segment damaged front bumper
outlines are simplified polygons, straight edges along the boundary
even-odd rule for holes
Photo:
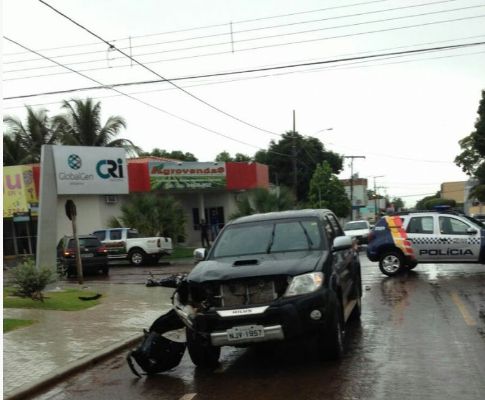
[[[283,340],[302,336],[308,333],[321,331],[329,319],[328,308],[332,301],[326,288],[309,294],[287,298],[281,298],[271,304],[263,306],[241,306],[237,308],[212,308],[201,310],[182,304],[177,294],[173,297],[174,308],[177,314],[185,324],[207,340],[214,346],[243,346],[261,342]]]

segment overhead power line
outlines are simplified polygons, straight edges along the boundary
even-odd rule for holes
[[[366,68],[399,64],[413,62],[418,62],[448,58],[453,58],[481,54],[485,53],[483,50],[482,52],[476,52],[460,54],[455,54],[443,56],[422,58],[407,60],[396,61],[387,63],[378,63],[363,65],[361,64],[376,61],[376,60],[361,61],[345,64],[341,66],[332,65],[328,66],[297,71],[293,70],[282,72],[252,76],[246,76],[233,79],[229,79],[210,82],[195,83],[185,87],[196,87],[237,82],[256,79],[268,78],[297,73],[311,73],[320,72],[326,70],[331,70],[333,71],[340,70]],[[129,92],[133,95],[160,92],[168,90],[174,90],[174,88],[169,88]],[[59,104],[61,101],[55,101],[49,102],[30,104],[28,105],[34,107],[56,104]],[[91,97],[95,99],[102,99],[122,96],[119,94],[113,94],[115,95],[93,96]],[[25,104],[20,105],[4,107],[4,109],[9,109],[24,108]],[[395,58],[397,57],[389,57],[377,60],[378,61],[385,59]],[[109,89],[109,85],[105,85],[108,86],[101,89]]]
[[[318,41],[337,39],[380,33],[428,26],[445,23],[476,19],[485,17],[485,13],[481,15],[478,15],[430,22],[382,29],[345,34],[330,36],[319,38],[315,38],[283,43],[248,48],[238,49],[238,52],[242,52],[254,50],[259,50],[274,47],[278,47],[290,45],[306,43]],[[165,62],[185,60],[193,58],[212,56],[227,54],[232,53],[231,51],[224,51],[220,52],[216,52],[196,55],[186,56],[168,59],[163,59],[145,62],[144,64],[155,64]],[[71,72],[56,72],[58,73],[53,73],[4,79],[4,81],[8,81],[28,79],[51,76],[62,75]],[[131,63],[114,67],[104,67],[90,68],[79,70],[81,72],[95,71],[114,68],[122,68],[131,67]]]
[[[453,2],[458,0],[441,0],[432,2],[409,5],[398,7],[348,14],[317,19],[308,20],[276,25],[273,25],[233,31],[234,35],[238,34],[278,28],[333,20],[388,12]],[[161,42],[140,44],[135,46],[124,47],[120,47],[121,50],[132,50],[136,48],[156,46],[196,40],[205,39],[223,36],[228,36],[228,32],[220,33],[165,41]],[[106,49],[58,55],[51,57],[55,59],[101,53],[106,53]],[[465,10],[471,8],[484,7],[481,5],[475,5],[448,10],[434,11],[429,14],[434,14]],[[135,54],[136,57],[169,52],[187,50],[186,48],[165,51]],[[93,60],[86,60],[65,65],[75,65],[99,62],[105,59],[95,59]],[[38,61],[38,59],[28,59],[5,62],[3,64],[16,64],[34,61]],[[3,71],[7,73],[12,72],[24,71],[42,68],[49,68],[49,66],[45,66],[37,68],[36,67]],[[359,25],[357,24],[352,24],[348,25],[341,25],[337,27],[329,27],[317,29],[318,30],[325,30],[353,26]],[[390,20],[414,17],[419,16],[428,15],[428,13],[421,13],[421,14],[391,18]],[[187,49],[202,48],[209,46],[215,46],[223,44],[227,44],[227,42],[214,44],[195,46]],[[300,32],[276,35],[275,37],[302,33]],[[269,38],[263,37],[252,38],[247,40],[259,40]],[[362,22],[362,24],[375,23],[375,21]],[[124,57],[115,57],[110,60],[120,59]],[[233,43],[243,42],[245,40],[237,40]],[[389,19],[379,20],[376,22],[388,21]]]
[[[243,124],[251,127],[257,130],[265,132],[273,135],[280,136],[279,134],[259,127],[253,124],[243,120],[215,106],[181,87],[169,80],[131,56],[110,43],[97,34],[58,10],[44,1],[40,0],[39,1],[51,9],[55,12],[98,39],[117,51],[138,65],[157,76],[162,80],[168,83],[187,95],[218,112],[227,116]]]
[[[374,1],[369,1],[343,5],[297,12],[270,16],[244,20],[232,21],[233,24],[242,24],[264,20],[280,18],[311,13],[326,11],[363,5],[368,5],[376,3],[388,2],[390,0],[372,0]],[[134,35],[134,36],[112,39],[112,41],[118,41],[141,38],[157,36],[169,34],[180,33],[197,30],[207,29],[219,27],[227,27],[230,23],[224,23],[222,24],[218,24],[208,25],[164,32],[140,35]],[[36,51],[47,51],[71,48],[84,47],[88,46],[99,45],[99,42],[93,42],[89,43],[54,47],[39,49]],[[16,52],[12,53],[7,53],[3,56],[10,56],[24,54],[30,52]]]
[[[121,91],[115,88],[108,88],[124,96],[142,104],[175,118],[209,132],[225,138],[254,148],[263,149],[252,144],[239,140],[227,135],[204,126],[172,113],[154,105],[142,100],[135,97],[127,93]],[[67,66],[61,64],[54,60],[49,59],[49,57],[43,55],[25,46],[14,40],[4,36],[5,39],[9,41],[26,50],[31,51],[35,54],[43,58],[47,59],[56,64],[63,67],[71,70],[72,72],[77,74],[96,83],[101,86],[106,86],[99,81],[80,72],[74,70]]]
[[[201,78],[217,77],[243,74],[275,70],[286,69],[309,66],[330,64],[361,60],[367,60],[392,56],[402,56],[407,55],[442,51],[472,47],[485,45],[485,41],[476,42],[419,49],[401,51],[376,54],[318,61],[259,68],[228,72],[224,72],[208,74],[172,78],[168,79],[163,78],[156,80],[118,83],[107,85],[110,88],[127,86],[151,84],[194,79]],[[47,95],[68,93],[78,91],[94,90],[106,88],[104,84],[103,86],[97,86],[84,88],[80,88],[23,95],[9,97],[5,97],[4,100],[9,100]]]
[[[152,104],[137,98],[127,93],[121,91],[115,88],[108,88],[124,96],[144,105],[170,116],[179,120],[206,131],[244,145],[261,150],[266,150],[260,147],[240,140],[227,135],[209,128],[180,116],[170,112]],[[5,39],[18,46],[37,55],[65,68],[69,69],[73,72],[102,86],[106,86],[99,81],[80,72],[74,70],[67,66],[61,64],[54,60],[50,60],[49,57],[43,55],[5,36],[4,37]],[[275,154],[287,157],[291,157],[290,155],[273,151],[268,149],[267,151]]]

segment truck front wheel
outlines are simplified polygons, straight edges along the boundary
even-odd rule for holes
[[[139,249],[134,249],[132,250],[131,250],[128,256],[129,262],[133,265],[138,266],[142,265],[145,261],[145,254],[143,250]]]
[[[186,328],[187,346],[189,355],[193,363],[197,366],[203,368],[215,368],[218,364],[219,359],[221,350],[220,347],[212,346],[209,342],[205,340],[194,331],[188,327]]]

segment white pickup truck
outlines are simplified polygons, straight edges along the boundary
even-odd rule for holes
[[[137,230],[129,228],[112,228],[108,229],[95,230],[92,234],[98,237],[101,242],[107,247],[109,260],[118,259],[126,259],[132,264],[137,266],[144,264],[156,263],[162,255],[171,255],[173,248],[172,243],[172,239],[167,237],[141,237]]]

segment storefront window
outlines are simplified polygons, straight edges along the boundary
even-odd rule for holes
[[[3,221],[3,248],[4,256],[9,256],[14,255],[16,254],[14,242],[13,223],[12,218],[4,218]]]

